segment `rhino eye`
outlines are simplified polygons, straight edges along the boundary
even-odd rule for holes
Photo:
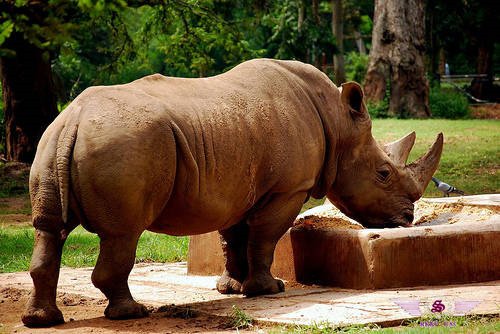
[[[391,172],[392,171],[388,168],[381,168],[377,170],[377,179],[379,182],[386,183],[390,180]]]

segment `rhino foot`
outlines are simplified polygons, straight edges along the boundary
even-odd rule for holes
[[[124,319],[140,318],[148,316],[149,312],[145,306],[132,300],[126,300],[108,305],[104,313],[107,318],[115,320]]]
[[[235,279],[228,276],[223,275],[217,282],[217,290],[222,294],[241,294],[242,292],[241,290],[242,286],[240,282],[239,282]]]
[[[22,322],[28,327],[47,327],[64,323],[64,319],[61,311],[55,306],[48,306],[42,307],[28,306],[22,316]]]
[[[269,294],[273,294],[285,291],[284,283],[281,280],[272,278],[270,275],[268,278],[252,279],[254,280],[248,279],[243,283],[242,288],[242,292],[245,296],[250,297],[260,295]]]

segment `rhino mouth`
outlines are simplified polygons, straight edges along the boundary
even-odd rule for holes
[[[357,221],[363,226],[367,228],[385,228],[408,227],[413,227],[414,214],[413,205],[410,206],[402,210],[399,214],[389,217],[384,218],[371,216],[366,216],[358,214],[349,210],[345,206],[336,203],[335,205],[347,216]]]
[[[397,222],[399,223],[395,223],[392,227],[406,227],[404,228],[413,227],[412,222]]]
[[[413,210],[406,210],[401,214],[392,218],[380,219],[360,219],[352,218],[360,222],[364,227],[371,228],[388,228],[405,227],[405,228],[413,226]]]
[[[412,227],[413,225],[414,216],[413,211],[408,209],[403,211],[400,216],[395,217],[391,219],[390,220],[388,224],[384,224],[387,225],[384,227]]]

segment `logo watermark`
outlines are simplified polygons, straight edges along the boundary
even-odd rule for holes
[[[442,300],[436,300],[432,305],[432,307],[431,312],[436,313],[441,313],[446,308],[444,304],[443,305]]]
[[[441,326],[446,327],[456,327],[457,325],[458,324],[454,321],[443,321],[433,320],[431,321],[420,321],[419,325],[421,326],[419,327],[437,327]]]
[[[421,301],[417,299],[396,299],[392,301],[410,315],[419,317],[422,316],[422,311],[420,305]],[[453,310],[452,315],[456,315],[459,316],[464,315],[472,311],[481,301],[473,300],[458,300],[453,303]],[[430,320],[428,321],[420,321],[420,327],[435,327],[439,326],[450,327],[456,327],[456,321],[450,321]],[[449,309],[442,299],[438,299],[433,302],[429,308],[430,312],[436,314],[441,314],[445,310]]]

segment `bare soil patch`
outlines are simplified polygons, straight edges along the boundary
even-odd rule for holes
[[[478,119],[493,119],[497,120],[500,119],[500,104],[496,103],[495,104],[473,105],[471,107],[471,113],[473,118]]]
[[[29,202],[29,198],[26,194],[25,196],[20,196],[5,198],[0,198],[0,226],[5,227],[15,226],[30,225],[31,223],[31,214],[27,212],[29,212],[30,203]]]
[[[228,319],[208,316],[208,315],[179,312],[173,312],[171,306],[156,308],[150,308],[151,313],[149,317],[141,319],[121,320],[111,320],[104,318],[103,313],[108,301],[104,299],[95,299],[69,294],[58,294],[58,306],[65,316],[66,323],[60,325],[47,328],[30,329],[23,325],[20,318],[29,295],[29,291],[10,288],[0,289],[0,333],[51,333],[55,332],[62,333],[98,333],[165,333],[230,333],[236,331],[228,326]],[[240,329],[239,332],[255,332],[258,328],[244,330]]]

